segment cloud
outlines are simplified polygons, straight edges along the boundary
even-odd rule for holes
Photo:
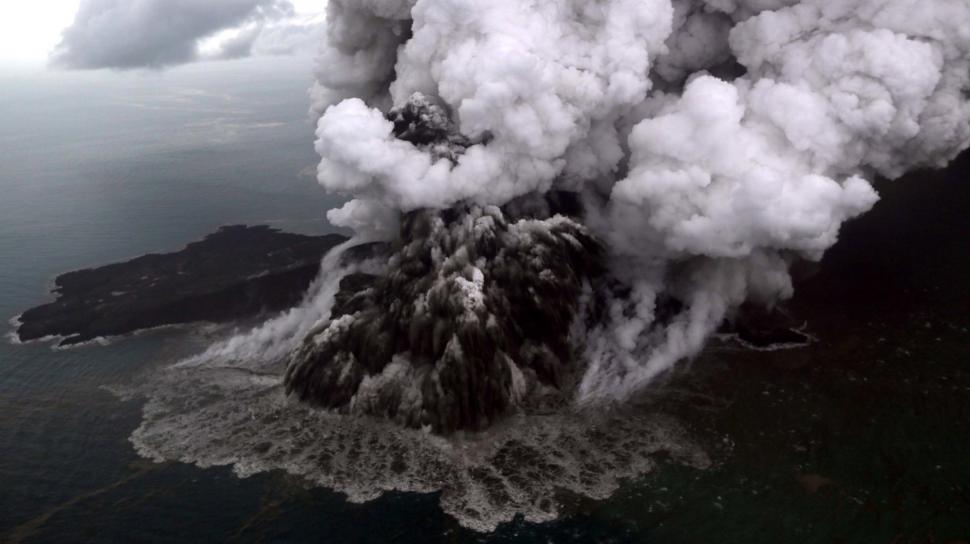
[[[239,58],[262,52],[273,54],[292,52],[301,42],[299,38],[314,33],[321,22],[297,15],[290,0],[83,0],[73,23],[63,32],[61,41],[51,56],[52,65],[73,69],[118,69],[159,68],[208,59]],[[295,38],[287,37],[289,27],[294,30]]]
[[[878,175],[893,179],[912,169],[942,166],[970,144],[970,4],[961,0],[495,0],[331,0],[327,41],[321,51],[312,108],[319,114],[316,148],[321,156],[318,179],[326,189],[355,197],[355,202],[330,215],[331,221],[354,228],[422,208],[447,208],[465,202],[500,205],[529,193],[562,190],[584,194],[587,226],[608,245],[612,273],[631,293],[609,301],[606,319],[584,335],[589,366],[578,394],[583,400],[625,397],[682,359],[695,355],[718,325],[746,300],[770,304],[793,294],[787,265],[794,258],[816,260],[837,241],[841,225],[871,208],[879,198],[869,181]],[[385,112],[413,102],[416,95],[440,104],[470,144],[453,158],[398,137]]]

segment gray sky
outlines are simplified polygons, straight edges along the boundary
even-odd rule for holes
[[[263,48],[254,52],[281,53],[290,45],[289,40],[295,42],[302,38],[298,34],[313,23],[322,23],[326,0],[289,0],[295,9],[293,16],[279,17],[263,17],[259,14],[230,13],[223,27],[217,19],[185,31],[186,24],[173,25],[172,32],[159,31],[153,36],[156,41],[145,49],[163,50],[170,45],[169,64],[176,64],[185,60],[208,59],[223,56],[243,55],[249,52],[247,40],[258,30],[263,30],[264,42],[256,45]],[[32,2],[9,2],[0,11],[0,70],[39,69],[45,67],[50,55],[61,41],[64,31],[73,24],[82,0],[41,0]],[[114,32],[126,36],[122,29],[137,32],[139,23],[144,21],[144,16],[141,21],[99,22],[100,26],[87,24],[88,34],[78,39],[76,31],[72,53],[76,59],[92,60],[114,59],[102,49],[95,52],[95,45],[92,36],[103,37]],[[121,6],[127,8],[135,4],[165,6],[170,3],[160,0],[84,0],[90,4]],[[196,0],[201,10],[212,12],[220,5],[245,4],[246,0]],[[189,59],[175,49],[180,45],[184,48],[187,39],[198,54]],[[89,61],[87,66],[82,63],[74,63],[81,68],[98,67]],[[268,4],[257,0],[251,0],[251,4]],[[137,64],[138,59],[129,59],[131,65]],[[122,47],[132,49],[130,41]],[[287,46],[274,47],[280,43]],[[182,40],[182,45],[173,41]]]

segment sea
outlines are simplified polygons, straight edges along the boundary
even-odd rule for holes
[[[798,295],[784,307],[814,339],[812,345],[790,350],[754,351],[723,337],[635,401],[631,410],[673,418],[711,460],[701,467],[658,456],[654,470],[626,479],[606,498],[557,492],[558,517],[538,524],[519,516],[489,532],[477,531],[442,511],[440,493],[387,492],[363,503],[279,469],[242,476],[230,466],[206,466],[140,457],[130,438],[143,420],[144,398],[119,396],[116,389],[205,349],[220,332],[198,327],[167,328],[63,350],[48,342],[21,344],[6,336],[0,346],[0,542],[325,542],[329,543],[520,542],[686,543],[701,542],[970,542],[970,160],[966,154],[945,170],[921,172],[876,186],[884,198],[868,216],[847,226],[842,241],[821,263],[798,266]],[[266,224],[307,235],[334,232],[324,213],[344,200],[325,193],[314,180],[315,152],[306,91],[311,80],[305,59],[272,59],[196,65],[165,72],[83,73],[40,71],[0,75],[0,317],[13,321],[24,310],[50,300],[52,279],[63,272],[176,249],[227,224]]]

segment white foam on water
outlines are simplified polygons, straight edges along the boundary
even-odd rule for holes
[[[22,323],[22,314],[19,314],[9,319],[8,323],[12,329],[5,334],[4,336],[11,345],[23,345],[25,342],[20,339],[17,330]]]
[[[23,345],[23,342],[19,338],[15,331],[11,331],[4,335],[5,339],[12,345]]]
[[[818,338],[807,331],[808,327],[807,321],[800,326],[791,329],[804,337],[804,341],[790,342],[778,342],[763,346],[760,346],[745,340],[738,333],[718,333],[713,336],[722,343],[734,343],[745,349],[754,351],[767,352],[780,351],[803,348],[818,342]]]
[[[783,342],[775,343],[765,346],[759,346],[746,341],[735,335],[733,340],[740,345],[749,350],[767,352],[780,351],[803,348],[817,341],[815,337],[806,334],[806,340],[802,342]]]
[[[108,388],[122,398],[145,397],[142,422],[129,438],[140,455],[158,461],[175,460],[203,467],[231,466],[239,477],[280,469],[314,484],[344,493],[353,502],[371,501],[390,491],[425,493],[440,492],[441,508],[471,530],[489,531],[521,514],[529,522],[556,520],[560,513],[556,491],[564,490],[600,500],[611,495],[623,480],[650,472],[656,465],[656,455],[662,453],[676,461],[702,469],[711,462],[674,419],[657,413],[606,411],[578,411],[568,407],[557,413],[513,416],[484,432],[444,438],[421,430],[407,429],[383,420],[340,415],[309,406],[285,395],[282,378],[288,354],[314,325],[327,321],[340,279],[351,270],[340,267],[338,251],[324,263],[322,277],[301,306],[245,334],[217,344],[201,355],[171,365],[135,384]]]
[[[51,335],[29,340],[21,340],[15,330],[7,334],[6,336],[9,342],[15,345],[27,345],[51,343],[55,344],[51,349],[56,349],[58,343],[67,337],[60,335]]]
[[[190,367],[169,367],[139,391],[147,397],[142,424],[130,437],[139,455],[158,461],[174,460],[206,467],[230,465],[239,477],[279,469],[315,484],[344,493],[351,502],[367,502],[391,491],[424,493],[441,492],[440,507],[464,526],[479,531],[490,531],[520,514],[531,523],[555,520],[561,514],[556,491],[564,490],[595,499],[607,499],[624,480],[650,472],[656,467],[656,454],[665,453],[678,462],[705,469],[711,462],[674,419],[660,414],[566,411],[552,414],[516,416],[483,433],[445,438],[419,430],[406,429],[382,420],[340,415],[313,408],[284,395],[280,367],[261,373],[251,369],[201,365]]]
[[[113,343],[116,339],[125,337],[123,336],[99,336],[89,340],[65,345],[57,344],[51,346],[51,349],[55,351],[66,351],[95,346],[107,346]],[[65,337],[59,337],[63,339]]]

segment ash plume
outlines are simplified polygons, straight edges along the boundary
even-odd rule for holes
[[[599,245],[583,226],[565,217],[514,219],[497,207],[472,205],[440,211],[423,210],[407,213],[402,222],[400,239],[385,273],[380,276],[350,276],[351,284],[325,327],[312,332],[289,366],[286,377],[288,391],[331,408],[347,407],[350,412],[383,416],[412,427],[429,427],[441,433],[462,429],[483,429],[526,398],[554,397],[567,380],[570,363],[575,359],[568,332],[578,312],[584,287],[597,273]]]
[[[346,290],[343,314],[321,323],[290,362],[286,386],[303,398],[349,411],[380,413],[407,424],[444,430],[479,427],[524,401],[523,392],[552,384],[581,402],[623,400],[680,361],[697,354],[713,331],[743,303],[773,304],[793,295],[788,266],[796,259],[818,260],[837,240],[841,224],[869,210],[879,200],[871,180],[897,177],[914,168],[943,166],[970,143],[970,4],[959,0],[499,0],[330,0],[327,38],[319,57],[312,109],[317,116],[318,180],[325,188],[354,198],[328,216],[333,223],[355,229],[363,238],[391,240],[390,266],[360,291]],[[574,209],[525,205],[567,193]],[[551,366],[578,377],[573,382],[542,378]],[[538,331],[525,325],[536,319],[551,320]]]

